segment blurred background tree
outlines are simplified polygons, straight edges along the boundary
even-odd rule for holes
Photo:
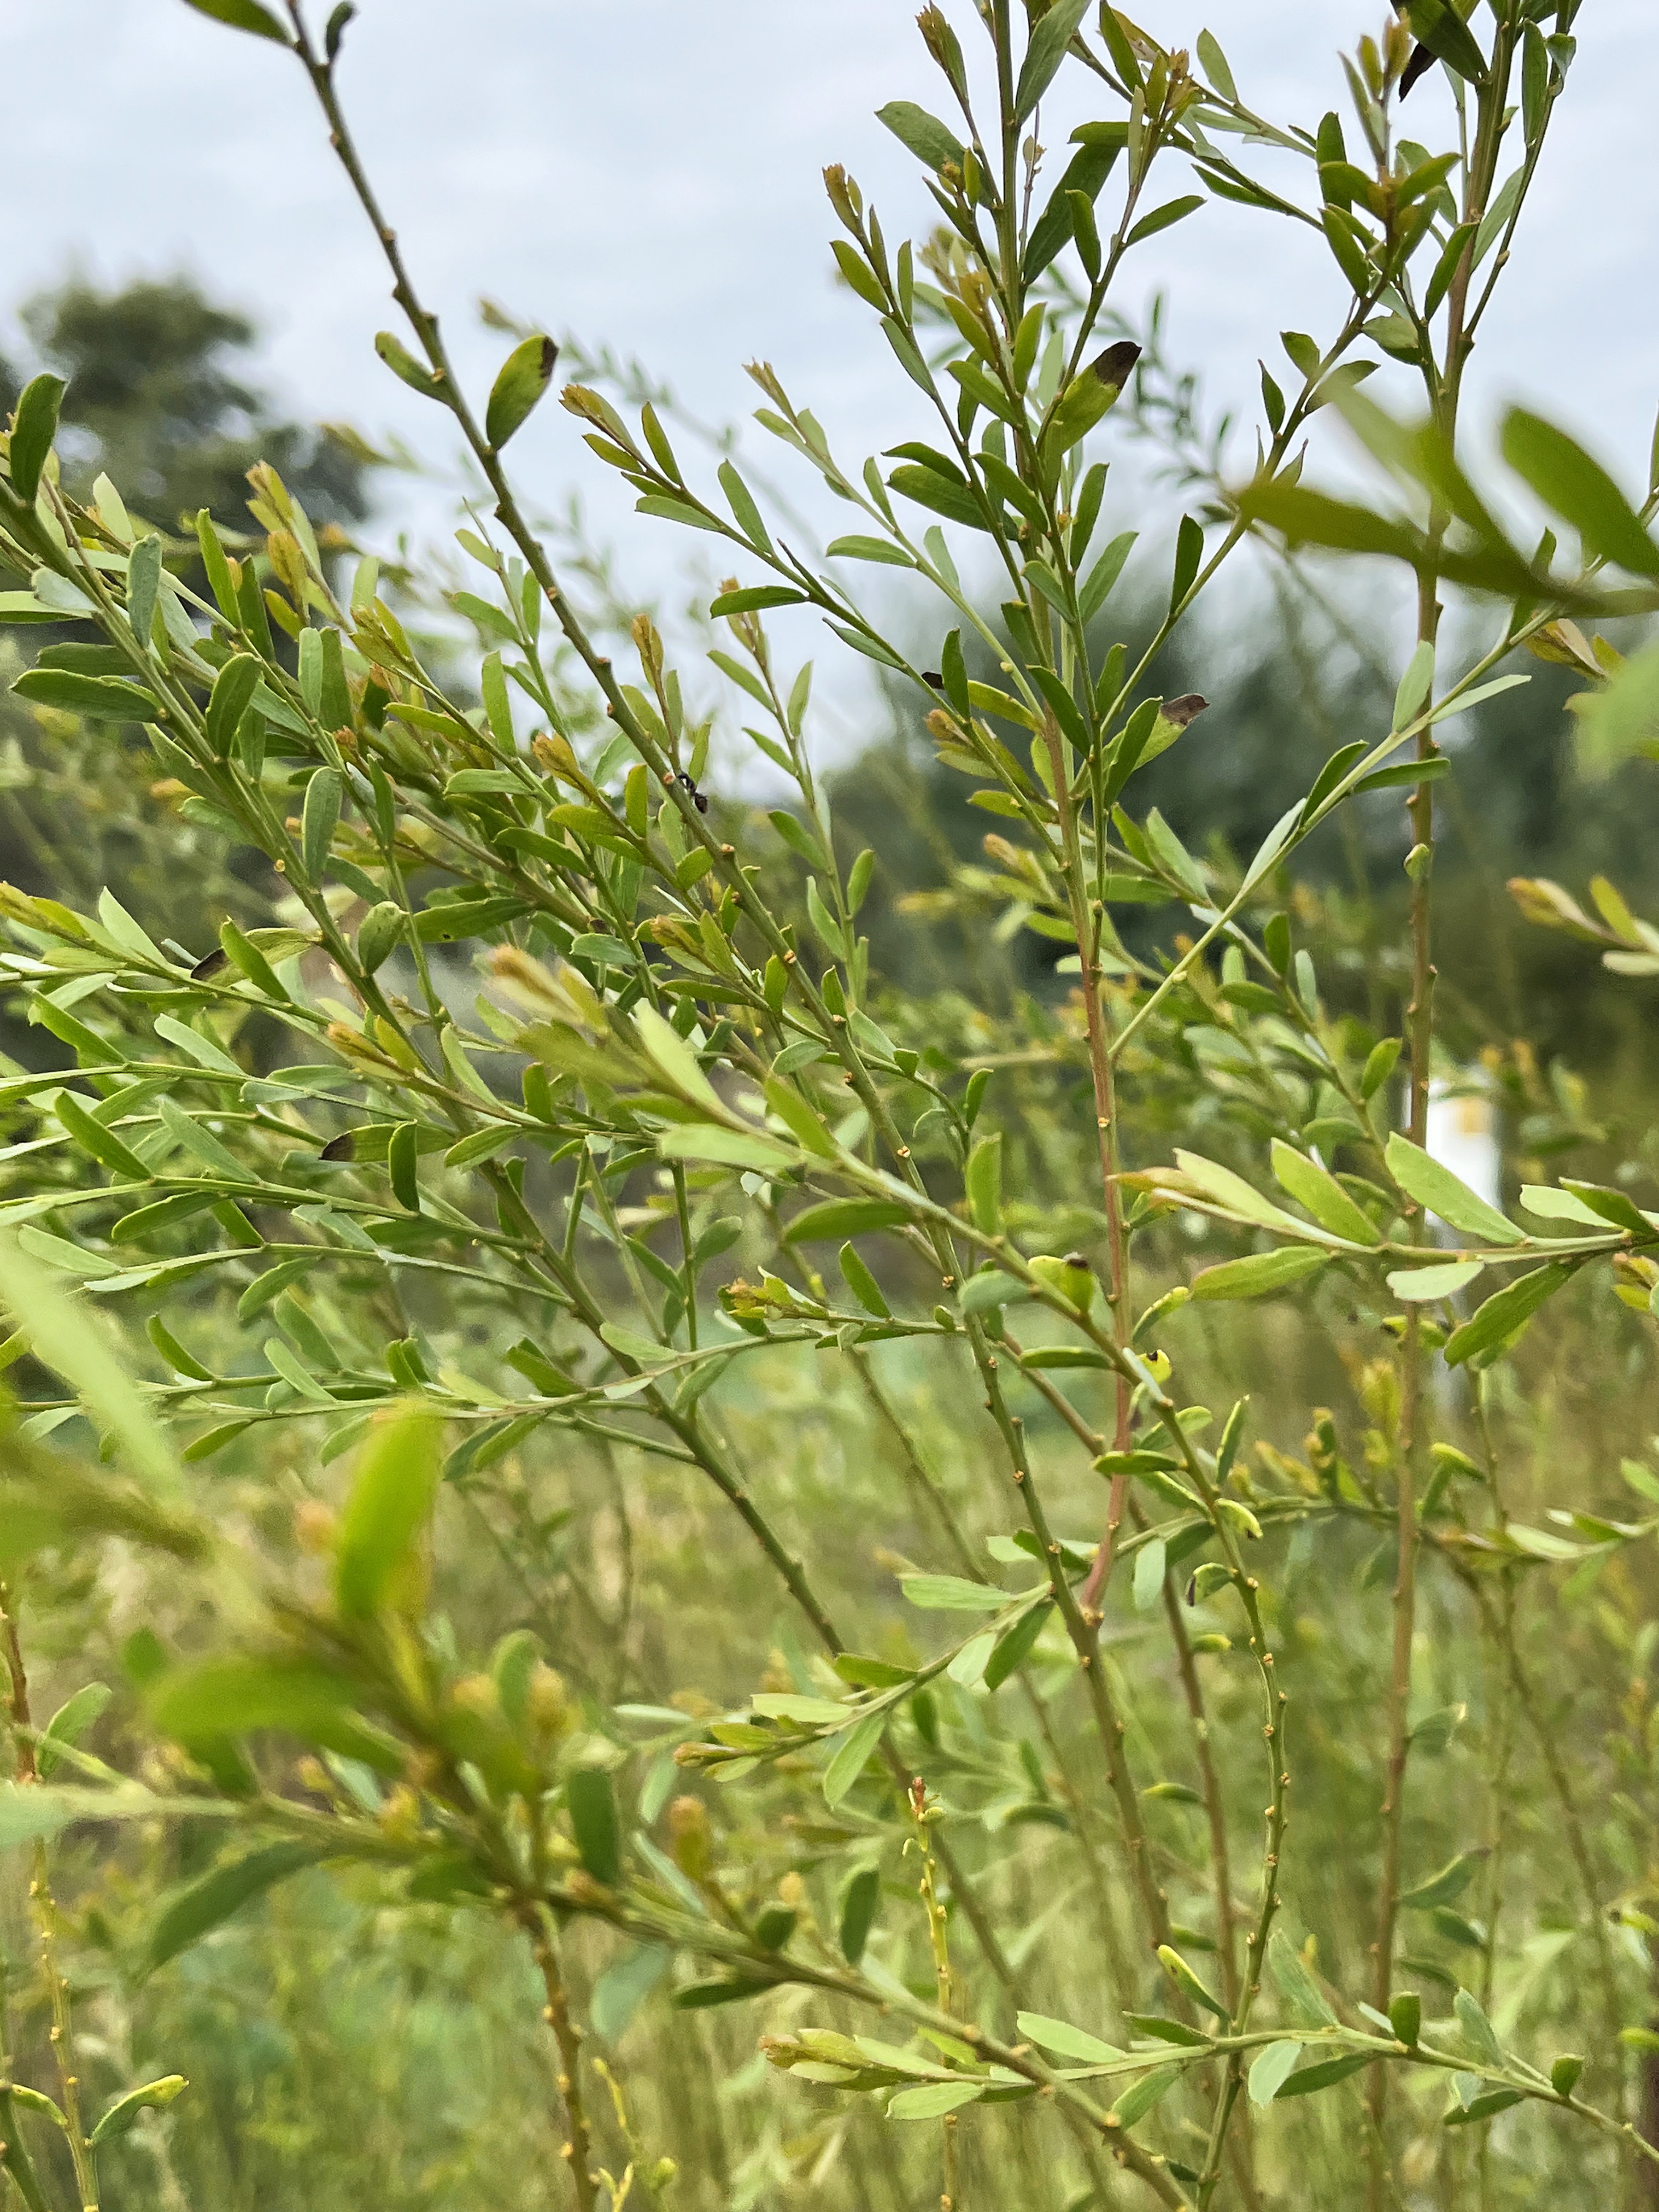
[[[115,290],[103,291],[77,276],[25,302],[19,317],[33,356],[22,375],[49,368],[66,380],[62,447],[72,489],[82,494],[101,472],[119,483],[130,507],[169,533],[204,506],[223,528],[240,534],[247,531],[246,472],[258,459],[272,463],[319,526],[359,523],[370,511],[362,460],[318,428],[286,421],[258,387],[246,380],[246,363],[260,335],[249,317],[207,298],[189,276],[161,279],[139,278]],[[0,392],[9,408],[23,378],[0,361]]]
[[[260,332],[250,318],[206,297],[191,277],[180,275],[101,290],[76,276],[25,302],[18,316],[31,356],[15,365],[0,357],[0,408],[9,411],[26,379],[44,368],[66,379],[62,445],[69,489],[88,501],[100,473],[120,484],[131,513],[172,538],[204,507],[231,538],[249,538],[247,470],[261,458],[274,464],[325,532],[359,524],[371,510],[365,460],[322,428],[287,419],[248,375]],[[277,886],[257,855],[227,856],[222,842],[179,817],[138,734],[27,706],[9,694],[16,659],[79,634],[44,627],[6,631],[0,659],[0,879],[87,908],[106,884],[150,932],[207,950],[224,912],[265,921]],[[32,1066],[52,1065],[64,1051],[45,1031],[7,1020],[0,1029],[4,1048]]]

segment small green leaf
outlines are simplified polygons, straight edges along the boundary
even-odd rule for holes
[[[596,1881],[613,1888],[621,1878],[622,1861],[620,1825],[610,1774],[599,1767],[579,1767],[571,1773],[566,1785],[567,1806],[583,1869]]]
[[[1281,1188],[1304,1206],[1323,1228],[1349,1241],[1374,1248],[1382,1241],[1376,1231],[1349,1193],[1318,1163],[1276,1139],[1273,1142],[1271,1155],[1275,1176]]]
[[[162,572],[162,544],[160,536],[152,532],[141,538],[132,550],[128,562],[127,619],[139,645],[149,647]]]
[[[806,594],[786,586],[757,586],[721,592],[709,603],[710,617],[723,617],[739,613],[762,611],[805,603]]]
[[[1183,2075],[1185,2069],[1179,2066],[1163,2066],[1150,2071],[1121,2095],[1112,2110],[1120,2128],[1128,2129],[1152,2110]]]
[[[1571,2096],[1584,2070],[1585,2060],[1577,2054],[1561,2054],[1553,2063],[1550,2069],[1550,2083],[1558,2096],[1565,2099]]]
[[[1401,1991],[1395,1996],[1389,2007],[1389,2021],[1398,2039],[1410,2049],[1416,2047],[1421,2030],[1422,2006],[1420,1998],[1415,1992]]]
[[[1190,1966],[1174,1947],[1165,1944],[1158,1947],[1158,1956],[1166,1973],[1176,1988],[1224,2023],[1230,2022],[1231,2015],[1226,2007],[1210,1992]]]
[[[1437,1873],[1411,1890],[1401,1893],[1397,1902],[1402,1906],[1422,1910],[1451,1902],[1466,1888],[1487,1854],[1485,1850],[1476,1850],[1456,1856]]]
[[[1505,1341],[1551,1297],[1570,1279],[1575,1270],[1571,1262],[1556,1261],[1527,1273],[1485,1301],[1472,1317],[1455,1330],[1443,1349],[1447,1365],[1456,1365]]]
[[[1069,2024],[1040,2014],[1022,2012],[1017,2015],[1017,2029],[1021,2037],[1056,2055],[1075,2059],[1085,2064],[1109,2064],[1124,2058],[1124,2051]]]
[[[850,1240],[842,1246],[838,1257],[841,1272],[850,1291],[866,1312],[879,1319],[891,1319],[891,1309],[875,1277]]]
[[[83,675],[60,670],[37,668],[26,671],[11,687],[18,697],[88,719],[117,721],[153,722],[160,710],[157,700],[149,690],[118,678]]]
[[[1478,2124],[1521,2102],[1524,2093],[1517,2090],[1500,2087],[1487,2090],[1475,2096],[1467,2106],[1449,2112],[1443,2123],[1447,2127]]]
[[[1021,124],[1033,112],[1063,63],[1066,52],[1089,9],[1090,0],[1054,0],[1032,32],[1015,90],[1014,117]]]
[[[936,172],[950,162],[961,168],[965,149],[946,125],[915,103],[902,100],[891,102],[877,111],[877,118],[926,167]]]
[[[1454,2010],[1467,2047],[1482,2064],[1501,2069],[1506,2063],[1503,2048],[1483,2008],[1469,1991],[1460,1988],[1454,2000]]]
[[[143,1183],[149,1180],[149,1170],[118,1136],[99,1122],[75,1093],[64,1089],[52,1104],[56,1118],[79,1148],[124,1181]]]
[[[860,1960],[878,1908],[880,1894],[880,1875],[877,1867],[866,1867],[854,1872],[847,1883],[842,1897],[838,1931],[839,1946],[847,1962],[856,1968]]]
[[[153,1972],[221,1925],[252,1899],[318,1861],[319,1850],[310,1843],[284,1842],[269,1846],[216,1869],[163,1897],[151,1921],[143,1956],[143,1972]]]
[[[1283,1291],[1316,1274],[1327,1265],[1330,1255],[1325,1251],[1304,1248],[1286,1248],[1221,1263],[1200,1272],[1192,1285],[1192,1297],[1202,1300],[1253,1298]]]
[[[861,1718],[844,1735],[824,1771],[821,1786],[826,1804],[833,1808],[843,1800],[860,1776],[883,1735],[887,1718],[885,1711],[878,1711]]]
[[[444,396],[444,387],[434,373],[416,359],[392,333],[382,331],[377,334],[374,342],[375,351],[386,364],[410,388],[428,398],[439,399]],[[199,0],[188,0],[188,4],[199,4]]]
[[[784,1241],[790,1243],[838,1238],[842,1239],[900,1225],[910,1219],[910,1211],[902,1201],[871,1198],[830,1200],[808,1207],[791,1219],[783,1231]]]
[[[1151,1610],[1162,1595],[1167,1562],[1167,1545],[1162,1537],[1154,1537],[1136,1551],[1133,1578],[1133,1601],[1136,1610],[1143,1613]]]
[[[317,769],[307,782],[303,800],[301,823],[302,855],[307,873],[313,884],[320,884],[328,865],[333,837],[340,816],[343,787],[340,773],[331,767]]]
[[[1538,416],[1516,407],[1505,416],[1502,438],[1504,458],[1543,502],[1578,531],[1587,554],[1651,579],[1659,579],[1659,550],[1626,497],[1606,471],[1567,434]]]
[[[1472,83],[1483,83],[1488,70],[1481,50],[1450,0],[1405,0],[1405,11],[1413,33],[1428,50]]]
[[[1275,2042],[1265,2047],[1251,2065],[1247,2080],[1250,2101],[1260,2107],[1272,2102],[1293,2069],[1303,2046],[1298,2042],[1286,2039]]]
[[[1235,81],[1222,49],[1211,33],[1206,29],[1199,32],[1196,41],[1196,51],[1200,65],[1209,83],[1228,100],[1236,102],[1237,96]]]
[[[1269,1961],[1274,1979],[1283,1996],[1303,2025],[1314,2027],[1336,2026],[1336,2017],[1319,1988],[1305,1960],[1281,1930],[1274,1932],[1269,1945]]]
[[[1495,1244],[1511,1245],[1525,1241],[1522,1232],[1426,1152],[1397,1132],[1389,1136],[1385,1156],[1389,1171],[1404,1191],[1453,1228]]]
[[[16,404],[10,437],[9,466],[13,489],[26,506],[33,507],[45,466],[57,433],[59,407],[66,387],[64,380],[49,373],[41,373],[26,385]]]
[[[257,0],[185,0],[185,4],[199,13],[227,26],[256,34],[287,46],[293,43],[277,19]]]
[[[557,357],[557,347],[550,337],[540,334],[527,337],[510,353],[496,377],[486,406],[485,435],[491,448],[500,450],[528,418],[549,386]]]
[[[887,2109],[889,2118],[916,2121],[939,2118],[981,2098],[988,2085],[981,2081],[960,2081],[930,2084],[899,2090],[890,2100]]]
[[[1125,242],[1127,247],[1138,244],[1179,222],[1205,204],[1204,195],[1199,194],[1182,197],[1164,204],[1140,219],[1131,230]]]
[[[113,1692],[102,1682],[93,1682],[76,1692],[52,1715],[36,1747],[36,1764],[41,1779],[49,1779],[59,1764],[63,1747],[75,1746],[95,1723],[110,1702]]]
[[[417,1401],[410,1401],[376,1421],[364,1443],[342,1517],[336,1545],[335,1590],[341,1613],[356,1620],[370,1620],[387,1604],[399,1569],[431,1512],[439,1481],[441,1423]]]
[[[1051,1611],[1049,1601],[1037,1603],[998,1639],[985,1666],[982,1680],[988,1691],[994,1691],[1023,1665],[1041,1634]]]
[[[205,736],[216,758],[227,757],[264,673],[263,664],[252,654],[237,654],[226,663],[215,678],[205,712]]]
[[[975,1225],[987,1235],[996,1235],[1000,1226],[1002,1162],[1002,1138],[1000,1131],[978,1140],[970,1153],[965,1172],[965,1183],[969,1208]]]
[[[1316,2093],[1334,2085],[1373,2062],[1375,2053],[1358,2052],[1322,2061],[1291,2073],[1275,2094],[1277,2101]]]
[[[946,1575],[914,1574],[900,1577],[900,1586],[906,1601],[922,1609],[988,1613],[1000,1611],[1016,1601],[1014,1595],[988,1583]]]
[[[662,1158],[708,1161],[775,1177],[788,1174],[798,1164],[798,1155],[770,1138],[711,1124],[694,1123],[665,1128],[658,1138],[658,1150]]]
[[[307,1741],[329,1741],[352,1705],[355,1692],[351,1682],[313,1660],[249,1657],[209,1661],[167,1674],[150,1691],[147,1702],[151,1722],[160,1732],[185,1744],[210,1742],[266,1729],[283,1730]]]
[[[1385,1279],[1397,1297],[1407,1303],[1438,1300],[1454,1296],[1475,1279],[1483,1271],[1482,1261],[1467,1261],[1393,1271]]]

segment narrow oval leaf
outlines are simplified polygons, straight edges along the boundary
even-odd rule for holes
[[[1515,408],[1504,418],[1502,438],[1504,458],[1543,502],[1578,531],[1587,553],[1636,574],[1659,579],[1659,550],[1624,493],[1601,465],[1562,429],[1523,409]]]
[[[37,495],[40,479],[56,434],[60,404],[66,387],[64,380],[45,372],[30,381],[18,398],[10,435],[9,467],[13,487],[21,501],[32,507]]]
[[[842,1894],[837,1937],[843,1957],[854,1967],[860,1963],[876,1916],[880,1897],[880,1874],[877,1867],[865,1867],[852,1875]]]
[[[151,1923],[143,1957],[143,1972],[151,1972],[221,1925],[252,1899],[305,1868],[318,1863],[319,1853],[312,1844],[285,1842],[266,1847],[213,1870],[164,1897]]]
[[[1443,1358],[1453,1367],[1504,1342],[1570,1279],[1575,1269],[1571,1262],[1558,1261],[1530,1272],[1486,1300],[1469,1320],[1456,1329],[1444,1347]]]
[[[185,4],[199,13],[223,24],[289,46],[293,42],[279,21],[258,0],[185,0]]]
[[[1124,2051],[1069,2024],[1036,2013],[1021,2012],[1016,2016],[1019,2036],[1056,2055],[1073,2058],[1085,2064],[1109,2064],[1125,2057]]]
[[[1222,1263],[1200,1272],[1191,1286],[1193,1297],[1204,1300],[1253,1298],[1287,1290],[1320,1272],[1329,1262],[1327,1252],[1304,1248],[1287,1248]]]
[[[1525,1241],[1522,1232],[1437,1160],[1397,1131],[1390,1135],[1386,1150],[1388,1167],[1402,1189],[1455,1230],[1495,1244],[1511,1245]]]
[[[149,722],[155,720],[160,708],[155,696],[142,687],[117,678],[82,675],[65,671],[38,668],[25,672],[12,687],[16,695],[31,702],[94,720]]]
[[[1248,2079],[1249,2098],[1258,2106],[1272,2102],[1293,2069],[1303,2046],[1297,2041],[1284,2040],[1267,2045],[1251,2065]]]
[[[1453,1296],[1475,1279],[1483,1271],[1483,1263],[1478,1261],[1394,1271],[1385,1278],[1396,1297],[1408,1303],[1437,1300]]]
[[[215,755],[222,757],[230,749],[239,726],[264,673],[262,664],[254,655],[238,654],[227,662],[216,676],[205,713],[205,733]]]
[[[910,1218],[909,1210],[900,1201],[870,1198],[831,1200],[806,1208],[790,1221],[782,1233],[787,1243],[846,1238],[902,1224]]]
[[[615,1887],[622,1872],[620,1825],[611,1778],[602,1768],[583,1767],[572,1772],[566,1785],[567,1806],[581,1863],[590,1876],[608,1887]]]
[[[131,2090],[112,2101],[100,2117],[88,2140],[94,2148],[129,2130],[142,2111],[147,2108],[163,2108],[171,2104],[189,2085],[186,2076],[176,2074],[165,2076]]]
[[[1283,1189],[1305,1208],[1322,1226],[1348,1241],[1373,1248],[1382,1240],[1371,1223],[1342,1185],[1319,1164],[1277,1139],[1273,1142],[1271,1156],[1275,1176]]]
[[[416,1400],[375,1423],[365,1442],[340,1524],[336,1549],[335,1591],[341,1612],[350,1619],[370,1619],[386,1604],[397,1571],[429,1515],[437,1488],[441,1462],[441,1422]]]
[[[981,2081],[961,2081],[930,2084],[901,2090],[890,2100],[887,2116],[893,2119],[921,2120],[940,2117],[981,2098],[988,2085]]]
[[[946,1575],[915,1574],[901,1577],[900,1587],[907,1601],[922,1609],[988,1613],[999,1611],[1016,1601],[1016,1596],[993,1585]]]
[[[1123,2094],[1112,2110],[1120,2127],[1128,2129],[1151,2111],[1182,2076],[1185,2069],[1178,2065],[1156,2068]]]
[[[1374,2061],[1374,2053],[1358,2052],[1326,2060],[1291,2073],[1275,2094],[1278,2101],[1320,2091],[1345,2079]]]
[[[860,1718],[842,1740],[823,1772],[822,1789],[826,1805],[833,1807],[842,1802],[862,1772],[883,1734],[888,1715],[884,1711],[876,1711]]]
[[[339,819],[343,787],[340,774],[331,767],[319,768],[307,784],[302,810],[301,841],[304,866],[313,884],[320,882],[327,866],[334,833]]]
[[[495,380],[486,406],[485,433],[489,444],[496,450],[504,446],[527,418],[549,387],[557,358],[557,348],[551,337],[536,334],[524,340],[507,357]]]
[[[36,1747],[37,1769],[42,1779],[48,1779],[59,1765],[63,1748],[76,1745],[101,1715],[112,1699],[112,1691],[100,1681],[85,1685],[54,1712]]]
[[[410,388],[429,398],[441,398],[444,388],[434,374],[412,356],[405,346],[391,332],[382,331],[377,334],[374,342],[375,350],[383,362]],[[189,4],[200,4],[200,0],[189,0]]]

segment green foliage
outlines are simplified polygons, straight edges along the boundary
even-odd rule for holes
[[[19,1000],[68,1057],[6,1077],[1,1291],[19,1388],[2,1517],[14,1777],[0,1795],[43,1965],[7,2103],[7,2172],[31,2212],[143,2185],[123,2162],[177,2150],[204,2202],[274,2201],[299,2141],[309,2204],[361,2202],[365,2083],[393,2148],[378,2203],[1103,2202],[1109,2191],[1205,2211],[1312,2195],[1381,2208],[1437,2170],[1449,2203],[1605,2195],[1614,2162],[1659,2164],[1635,2094],[1646,2017],[1654,1746],[1644,1565],[1659,1501],[1638,1423],[1659,1283],[1652,1149],[1596,1119],[1522,1022],[1461,1079],[1511,1118],[1519,1201],[1494,1203],[1434,1157],[1431,1086],[1458,1030],[1437,1007],[1438,795],[1456,787],[1441,732],[1464,708],[1497,713],[1523,648],[1592,686],[1589,748],[1641,757],[1646,680],[1583,626],[1656,608],[1648,506],[1540,418],[1512,415],[1506,463],[1577,534],[1530,550],[1464,471],[1458,413],[1469,337],[1510,242],[1572,54],[1534,9],[1413,7],[1347,69],[1359,155],[1245,106],[1212,38],[1205,82],[1109,8],[980,20],[989,68],[969,72],[957,30],[921,18],[964,134],[908,102],[882,118],[926,171],[941,229],[897,246],[842,169],[826,178],[851,290],[939,441],[847,464],[769,367],[759,424],[858,513],[821,562],[723,453],[712,485],[661,395],[561,395],[641,512],[726,552],[710,658],[791,802],[763,818],[713,783],[703,678],[646,616],[584,624],[501,453],[550,382],[550,342],[522,331],[481,411],[393,254],[407,335],[376,343],[451,422],[489,486],[495,536],[459,533],[477,697],[371,559],[347,581],[310,489],[264,461],[249,471],[257,534],[236,531],[208,490],[186,538],[137,526],[107,477],[85,492],[55,453],[52,382],[20,399],[0,498],[1,613],[73,632],[12,685],[90,749],[129,729],[204,831],[281,885],[268,918],[214,904],[194,940],[108,890],[0,889]],[[1404,563],[1422,580],[1416,634],[1356,686],[1339,736],[1277,772],[1170,684],[1189,605],[1247,540]],[[1265,374],[1257,469],[1231,483],[1167,386],[1159,335],[1111,320],[1113,289],[1201,199],[1158,196],[1190,155],[1209,192],[1324,239],[1347,291],[1320,338],[1287,333],[1286,379]],[[996,825],[928,884],[861,823],[837,818],[811,752],[811,668],[787,665],[763,617],[811,607],[920,720],[938,765]],[[1156,429],[1188,463],[1172,569],[1136,580],[1150,619],[1113,604],[1146,519],[1105,459],[1133,428]],[[1552,877],[1518,887],[1520,904],[1620,975],[1659,966],[1659,940],[1608,879],[1591,915]],[[1409,848],[1394,902],[1333,887],[1332,842],[1403,790]],[[1339,407],[1395,486],[1388,510],[1301,482],[1304,434]],[[1463,89],[1456,151],[1430,153],[1397,131],[1413,41]],[[294,15],[296,63],[367,214],[380,219],[338,101],[337,11],[319,50]],[[1062,69],[1111,116],[1042,176],[1030,118]],[[926,642],[848,571],[908,569],[930,592]],[[1420,423],[1358,388],[1376,350],[1422,380]],[[19,1603],[70,1692],[37,1729]],[[96,1988],[146,2024],[76,2052],[76,2016]],[[933,988],[890,955],[907,930],[954,927]],[[511,2087],[465,2114],[457,2051],[489,2051]],[[1011,595],[988,614],[941,520],[996,564]],[[527,2063],[557,2082],[562,2156],[548,2156]],[[60,420],[96,426],[97,380],[70,376]],[[250,0],[199,11],[288,45]],[[1293,200],[1221,144],[1268,145]],[[1619,1407],[1583,1413],[1585,1375],[1624,1378]],[[1470,599],[1462,638],[1438,635],[1442,588]]]

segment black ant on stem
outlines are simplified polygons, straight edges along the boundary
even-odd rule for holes
[[[676,781],[686,790],[699,814],[706,814],[708,810],[708,799],[701,792],[690,774],[680,770],[672,779],[665,776],[665,781]]]

